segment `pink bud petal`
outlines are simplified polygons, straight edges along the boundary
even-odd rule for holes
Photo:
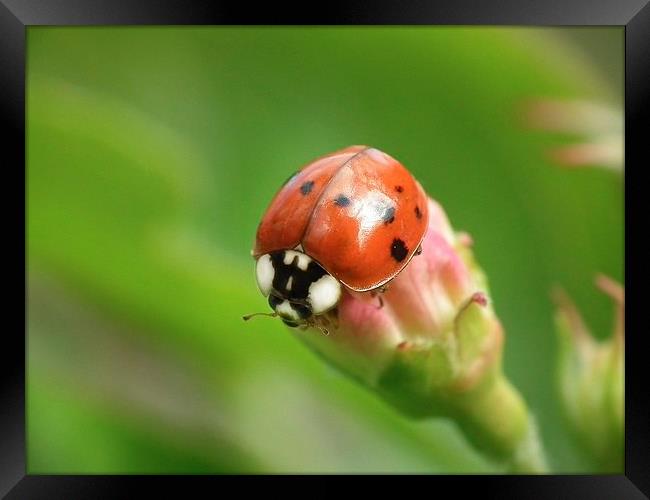
[[[473,293],[470,272],[454,247],[455,237],[444,212],[438,203],[429,200],[429,227],[422,244],[422,254],[414,257],[406,268],[388,284],[388,288],[384,293],[374,297],[370,293],[360,294],[346,293],[339,307],[339,322],[346,335],[366,337],[389,335],[401,341],[408,338],[434,337],[451,328],[459,307]],[[400,330],[401,335],[395,335],[394,329]]]

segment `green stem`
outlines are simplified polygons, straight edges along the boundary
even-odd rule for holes
[[[520,442],[518,447],[509,463],[511,471],[515,473],[532,473],[543,474],[549,472],[542,444],[535,419],[530,415],[528,429],[524,439]]]
[[[548,470],[542,445],[536,424],[520,394],[501,373],[497,375],[485,385],[453,398],[454,415],[461,428],[470,441],[481,451],[492,458],[506,463],[511,472],[522,473],[546,473]]]

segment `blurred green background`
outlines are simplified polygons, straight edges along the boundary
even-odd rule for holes
[[[453,226],[474,236],[476,257],[489,275],[493,302],[506,331],[505,372],[523,394],[537,418],[553,472],[592,472],[595,465],[579,449],[564,422],[555,387],[555,338],[550,287],[560,283],[571,294],[596,334],[602,338],[612,329],[612,303],[592,285],[597,271],[623,280],[623,193],[621,175],[601,169],[564,170],[547,159],[548,148],[577,141],[575,137],[529,129],[521,105],[532,98],[580,98],[622,107],[623,28],[476,28],[442,27],[392,28],[28,27],[27,76],[28,371],[27,400],[28,471],[32,473],[245,472],[497,472],[502,469],[475,453],[450,420],[411,422],[315,357],[278,321],[261,319],[244,324],[242,314],[268,309],[256,286],[250,252],[259,220],[277,189],[290,173],[316,157],[352,144],[370,144],[400,159],[446,209]]]

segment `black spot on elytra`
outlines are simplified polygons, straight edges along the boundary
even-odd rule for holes
[[[399,185],[397,185],[396,187],[395,185],[395,189],[398,193],[402,193],[403,191],[403,187]]]
[[[387,208],[382,217],[383,220],[385,224],[389,224],[393,222],[394,222],[395,218],[394,213],[395,215],[395,209],[394,207],[390,207],[388,208]]]
[[[422,213],[418,206],[416,206],[415,209],[415,214],[418,219],[421,219],[422,217]]]
[[[342,207],[347,207],[351,202],[349,198],[342,194],[340,194],[334,201],[335,204]]]
[[[305,195],[309,194],[312,190],[314,185],[314,181],[306,181],[308,182],[303,183],[300,188],[302,194]]]
[[[406,257],[408,253],[408,249],[405,244],[401,239],[395,238],[393,241],[390,249],[391,255],[395,260],[399,262],[403,261]]]

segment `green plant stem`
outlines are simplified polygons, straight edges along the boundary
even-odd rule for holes
[[[380,395],[406,415],[415,418],[447,417],[455,421],[469,441],[481,452],[492,460],[506,465],[510,472],[527,473],[546,473],[547,467],[543,449],[534,419],[521,395],[502,373],[497,362],[482,373],[470,372],[472,376],[457,376],[443,384],[432,384],[431,379],[440,380],[440,373],[445,372],[444,355],[434,357],[436,350],[424,349],[420,351],[412,350],[399,354],[374,387]],[[431,375],[432,366],[439,370]]]
[[[492,458],[505,463],[511,472],[524,473],[546,473],[548,470],[542,445],[535,421],[519,393],[505,377],[500,373],[483,385],[453,398],[454,416],[468,439],[482,452]]]

